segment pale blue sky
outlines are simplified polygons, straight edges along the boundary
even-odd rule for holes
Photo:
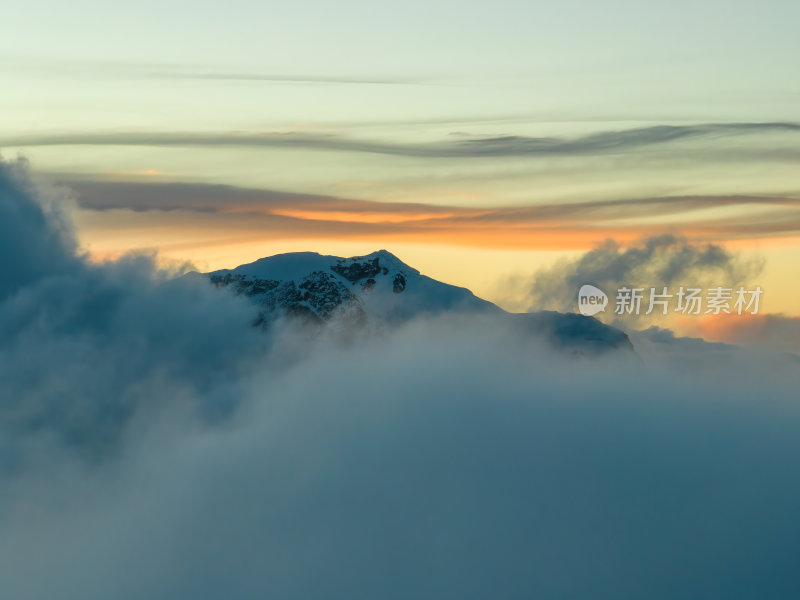
[[[19,3],[3,10],[0,28],[4,85],[4,127],[14,128],[14,112],[53,109],[53,118],[37,125],[67,129],[76,124],[69,117],[94,98],[99,105],[94,119],[81,114],[82,125],[103,127],[113,118],[117,127],[144,124],[136,109],[152,113],[153,125],[182,120],[181,103],[210,103],[208,110],[189,109],[209,125],[250,126],[287,121],[494,117],[523,115],[538,119],[779,120],[791,118],[800,98],[797,31],[800,3],[790,0],[763,2],[528,2],[464,3],[414,0],[402,3],[351,2],[151,2],[126,3],[85,0]],[[396,84],[320,84],[309,99],[307,85],[252,80],[272,75],[283,77],[388,81]],[[118,103],[114,116],[107,114],[112,103]],[[242,75],[245,81],[224,78]]]

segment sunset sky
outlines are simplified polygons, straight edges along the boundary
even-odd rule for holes
[[[401,5],[370,2],[254,3],[143,2],[127,5],[87,1],[19,3],[0,18],[0,151],[4,157],[27,156],[34,172],[72,190],[81,245],[99,259],[135,248],[158,248],[163,258],[191,262],[202,270],[230,267],[275,253],[303,250],[350,256],[385,247],[429,275],[502,302],[503,282],[584,252],[608,237],[623,243],[666,232],[764,257],[764,310],[799,316],[796,265],[800,244],[800,79],[797,66],[800,5],[795,0],[655,3],[609,1],[464,3],[412,0]]]
[[[16,0],[0,7],[0,600],[799,600],[800,537],[800,0],[404,0],[266,0]]]

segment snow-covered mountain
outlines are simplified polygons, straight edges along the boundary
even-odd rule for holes
[[[231,270],[220,270],[209,274],[210,281],[220,287],[231,287],[236,293],[251,297],[260,305],[263,319],[267,321],[284,315],[301,316],[321,322],[344,316],[359,319],[377,318],[387,322],[397,322],[424,314],[434,314],[449,310],[501,310],[493,304],[478,298],[467,289],[446,284],[426,277],[384,249],[365,256],[343,258],[310,252],[290,253],[264,258]]]
[[[264,258],[235,268],[215,271],[206,275],[214,285],[251,298],[259,310],[258,324],[265,325],[281,317],[293,317],[320,324],[335,320],[356,326],[372,322],[384,324],[400,323],[415,317],[449,312],[486,314],[512,320],[514,329],[534,336],[547,338],[557,347],[571,352],[594,353],[616,348],[632,348],[626,334],[591,317],[546,311],[536,313],[510,314],[492,303],[477,297],[468,289],[446,284],[423,275],[386,250],[380,250],[367,255],[345,258],[309,252],[287,253]]]

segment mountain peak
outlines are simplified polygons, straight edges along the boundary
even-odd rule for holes
[[[206,274],[213,284],[250,298],[259,308],[258,322],[264,325],[284,316],[297,317],[320,323],[343,319],[351,323],[397,323],[421,316],[453,311],[495,315],[502,319],[512,319],[515,328],[533,335],[548,338],[556,348],[579,353],[592,353],[624,347],[632,348],[625,334],[592,318],[573,314],[541,313],[510,315],[495,305],[477,297],[468,289],[454,286],[426,277],[384,248],[362,256],[340,257],[310,252],[293,252],[266,257],[230,270],[226,269]]]
[[[403,320],[422,314],[436,313],[449,309],[488,310],[501,310],[492,304],[476,297],[467,289],[449,285],[424,276],[387,250],[383,249],[362,256],[340,257],[310,252],[286,253],[264,258],[229,270],[219,270],[207,275],[217,287],[231,287],[236,293],[251,297],[261,306],[264,321],[285,314],[300,315],[326,321],[343,312],[355,313],[390,321]]]
[[[252,277],[271,279],[280,281],[301,279],[311,272],[332,270],[340,274],[349,272],[350,276],[344,276],[351,281],[360,280],[359,273],[366,277],[390,270],[400,271],[406,274],[419,274],[419,271],[406,264],[389,251],[382,249],[363,256],[341,257],[330,255],[323,255],[316,252],[297,252],[285,253],[259,259],[251,263],[241,265],[231,270],[221,270],[213,273],[223,273],[227,272]]]

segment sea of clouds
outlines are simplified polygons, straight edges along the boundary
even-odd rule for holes
[[[800,408],[797,358],[677,338],[665,329],[632,337],[639,357],[611,354],[593,358],[568,357],[488,316],[450,315],[421,319],[371,336],[312,335],[287,327],[264,331],[252,327],[254,312],[247,302],[174,270],[158,269],[150,254],[132,254],[116,262],[92,264],[79,252],[63,192],[36,181],[21,161],[0,164],[0,597],[12,599],[171,599],[648,598],[800,598],[797,557],[800,552]]]

